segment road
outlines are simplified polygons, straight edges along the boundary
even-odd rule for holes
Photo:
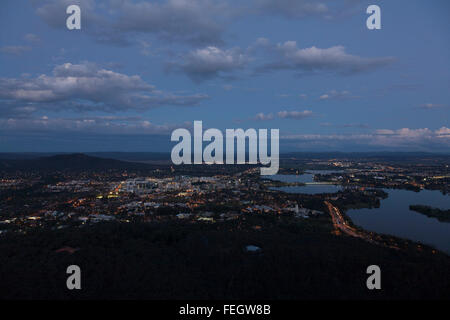
[[[344,233],[351,236],[361,238],[370,242],[375,242],[366,234],[350,226],[343,216],[338,208],[332,205],[329,201],[324,202],[327,207],[331,217],[335,229],[339,230]]]

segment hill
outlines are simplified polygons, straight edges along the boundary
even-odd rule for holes
[[[54,170],[58,171],[65,170],[109,170],[113,169],[117,170],[134,169],[148,169],[152,168],[148,164],[130,162],[113,159],[95,157],[82,154],[60,154],[62,155],[57,155],[45,157],[40,157],[32,159],[4,159],[0,160],[0,170],[8,171],[15,170],[27,171],[32,170]]]

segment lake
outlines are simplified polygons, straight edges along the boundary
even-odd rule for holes
[[[324,193],[333,193],[337,192],[343,188],[339,185],[309,185],[305,186],[297,186],[275,187],[270,189],[275,190],[291,193],[317,194]],[[313,178],[315,174],[337,173],[342,171],[318,170],[309,170],[305,173],[300,175],[284,175],[280,174],[271,176],[264,176],[264,178],[285,182],[299,182],[303,183],[314,182]]]
[[[439,191],[423,190],[419,192],[415,192],[406,190],[388,189],[382,189],[389,194],[388,198],[380,201],[380,208],[368,209],[353,209],[347,211],[347,215],[350,217],[354,224],[366,230],[392,235],[431,245],[438,249],[450,254],[450,223],[441,222],[434,218],[430,218],[424,215],[409,209],[409,205],[416,204],[421,204],[444,209],[450,209],[450,195],[444,195]]]
[[[347,215],[350,217],[354,224],[366,230],[373,231],[379,233],[392,235],[403,238],[430,245],[440,250],[450,254],[450,223],[441,222],[434,218],[430,218],[424,215],[409,209],[409,205],[417,204],[426,205],[443,209],[450,209],[450,195],[444,195],[439,191],[424,190],[417,192],[407,190],[389,189],[382,189],[389,194],[387,199],[381,200],[380,208],[366,209],[352,209],[347,211]],[[293,193],[315,194],[324,193],[333,193],[343,189],[338,185],[307,185],[309,186],[276,187],[270,189]],[[301,175],[280,175],[268,176],[265,178],[286,182],[313,182],[313,174],[330,173],[333,171],[317,170],[311,170]]]

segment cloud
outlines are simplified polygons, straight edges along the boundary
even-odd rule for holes
[[[147,83],[137,75],[128,75],[97,67],[94,63],[85,62],[80,64],[65,63],[54,68],[51,75],[43,74],[34,78],[0,78],[0,99],[3,105],[22,107],[33,107],[37,109],[56,111],[60,110],[91,111],[100,111],[113,112],[130,110],[143,111],[156,107],[169,105],[186,106],[196,105],[209,97],[203,94],[183,95],[162,92],[152,85]]]
[[[444,108],[448,108],[449,107],[442,104],[427,103],[425,104],[420,105],[420,108],[426,110],[432,110]]]
[[[361,123],[349,123],[347,124],[343,124],[342,127],[347,128],[359,128],[364,129],[369,128],[369,125]]]
[[[369,125],[361,123],[354,123],[338,124],[334,124],[327,122],[323,123],[322,123],[319,125],[323,127],[327,127],[346,128],[356,128],[365,129],[369,128]]]
[[[24,36],[24,38],[25,40],[33,44],[38,44],[42,41],[41,40],[37,35],[30,33],[29,33]]]
[[[259,38],[250,46],[244,50],[238,47],[227,49],[211,46],[192,50],[186,54],[179,56],[177,61],[167,63],[167,70],[180,72],[184,73],[196,82],[219,77],[232,78],[234,72],[248,68],[254,68],[255,74],[277,70],[293,70],[298,73],[311,74],[322,72],[329,72],[341,74],[352,74],[374,70],[389,64],[395,59],[389,57],[383,58],[365,58],[346,53],[344,46],[336,46],[324,49],[313,47],[301,49],[297,47],[296,41],[288,41],[284,43],[273,45],[266,38]],[[333,90],[321,97],[322,100],[330,98],[340,99],[345,98],[356,98],[347,91],[340,92]],[[266,60],[268,55],[269,63],[255,67],[249,64],[255,61],[258,53],[262,53]],[[306,94],[300,97],[306,98]]]
[[[221,45],[228,25],[235,20],[264,15],[273,16],[280,16],[290,19],[299,19],[307,17],[317,17],[329,19],[355,8],[354,1],[345,1],[339,4],[331,0],[324,0],[319,2],[310,0],[254,0],[249,2],[212,0],[171,0],[153,1],[113,0],[109,1],[81,0],[32,0],[38,16],[51,27],[65,30],[66,10],[67,6],[74,4],[79,5],[82,11],[82,30],[91,36],[98,42],[121,46],[131,45],[138,35],[152,35],[165,41],[187,43],[198,47],[208,45]]]
[[[184,73],[189,77],[195,81],[201,81],[218,77],[223,77],[230,74],[232,72],[244,68],[249,60],[248,56],[242,52],[241,48],[222,49],[213,46],[209,46],[204,48],[191,51],[186,55],[181,57],[181,61],[169,63],[168,66],[168,71],[173,70]]]
[[[272,113],[266,114],[262,113],[258,113],[258,115],[257,113],[254,119],[259,121],[263,121],[270,120],[274,119],[274,115]]]
[[[92,36],[98,42],[106,43],[117,46],[126,46],[132,44],[127,35],[113,29],[113,24],[116,14],[114,8],[122,2],[118,1],[110,1],[112,2],[89,0],[31,0],[36,10],[36,14],[48,25],[53,28],[63,30],[67,30],[66,23],[67,16],[66,9],[69,5],[78,5],[81,10],[81,26],[83,33]]]
[[[265,43],[264,45],[258,44],[253,47],[253,51],[257,47],[261,48],[271,55],[272,61],[262,66],[258,67],[257,72],[265,72],[279,70],[293,70],[300,74],[305,73],[315,73],[324,72],[342,74],[353,74],[370,71],[389,65],[395,60],[391,57],[373,58],[366,58],[347,53],[343,46],[335,46],[328,48],[318,48],[314,46],[307,48],[298,48],[296,41],[286,41],[286,42],[273,45]]]
[[[395,130],[383,129],[375,131],[375,138],[372,143],[382,145],[397,146],[401,147],[408,146],[412,146],[416,143],[419,147],[426,148],[430,148],[440,146],[441,148],[445,146],[450,148],[450,129],[446,127],[442,127],[439,129],[434,131],[427,128],[412,129],[408,128],[403,128]]]
[[[332,90],[324,94],[319,97],[319,100],[344,100],[348,99],[357,98],[357,96],[352,96],[350,92],[348,91],[340,91]]]
[[[1,101],[1,98],[0,100],[0,119],[3,118],[8,118],[12,117],[17,118],[25,118],[30,117],[33,113],[37,111],[37,107],[30,105],[17,103],[13,101]]]
[[[413,138],[429,136],[433,134],[433,132],[429,129],[428,128],[418,129],[403,128],[398,130],[382,129],[376,130],[376,133],[381,136],[397,137],[408,138]]]
[[[282,136],[279,138],[286,141],[298,147],[316,146],[334,148],[347,148],[357,146],[364,148],[392,149],[397,151],[402,150],[420,150],[424,151],[447,150],[450,146],[450,129],[444,126],[439,129],[433,130],[426,128],[413,129],[409,128],[394,129],[379,129],[367,134],[295,134]]]
[[[223,27],[228,19],[233,15],[234,9],[225,2],[208,0],[172,0],[157,2],[135,1],[127,0],[104,2],[106,1],[82,0],[48,0],[44,1],[34,1],[37,14],[49,25],[55,28],[64,29],[66,16],[65,10],[69,4],[78,4],[82,11],[83,21],[82,25],[89,26],[85,31],[100,42],[121,46],[129,45],[137,34],[150,34],[167,41],[179,41],[195,45],[216,44],[222,43]]]
[[[115,28],[120,31],[127,32],[135,32],[154,33],[161,38],[173,41],[182,41],[198,45],[205,44],[216,44],[222,42],[223,24],[230,13],[230,9],[227,4],[223,2],[204,0],[170,0],[162,3],[137,2],[123,1],[117,9],[120,13],[120,17],[115,24]]]
[[[444,126],[434,132],[440,137],[449,138],[450,138],[450,128],[448,128]]]
[[[140,117],[128,117],[102,116],[71,118],[50,118],[46,116],[41,117],[0,119],[0,125],[2,129],[11,132],[23,132],[42,131],[59,133],[76,132],[91,133],[114,134],[167,134],[178,128],[189,128],[192,123],[172,124],[156,124]]]
[[[315,0],[257,0],[253,2],[258,14],[275,15],[290,19],[301,19],[313,17],[323,18],[329,20],[334,18],[347,16],[356,12],[361,12],[360,4],[362,2],[358,0],[336,1],[332,0],[323,0],[319,1]]]
[[[8,54],[19,55],[23,54],[23,53],[31,50],[31,47],[27,46],[4,46],[0,47],[0,52]]]
[[[312,116],[313,115],[312,111],[306,110],[302,111],[280,111],[276,113],[276,116],[281,119],[292,119],[299,120],[307,118]],[[274,113],[270,113],[266,114],[261,112],[262,113],[257,113],[254,118],[251,119],[253,120],[262,121],[266,121],[275,119]]]
[[[288,119],[294,119],[299,120],[307,118],[312,116],[313,115],[312,111],[306,110],[302,111],[281,111],[277,113],[277,114],[279,118]]]
[[[324,2],[320,2],[307,0],[261,0],[256,2],[257,10],[262,13],[280,15],[289,18],[303,18],[309,16],[322,16],[326,14],[329,14],[330,10],[328,6]]]

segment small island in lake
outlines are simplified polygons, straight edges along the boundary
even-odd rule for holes
[[[443,222],[450,222],[450,211],[449,209],[445,210],[424,205],[410,205],[409,208],[414,211],[421,213],[429,217],[436,218],[440,221]]]

